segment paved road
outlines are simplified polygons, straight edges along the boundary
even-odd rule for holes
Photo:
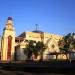
[[[28,72],[16,71],[12,71],[0,70],[0,75],[75,75],[75,74],[66,74],[64,73],[65,74],[55,73],[32,73]]]

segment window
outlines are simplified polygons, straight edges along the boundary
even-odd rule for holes
[[[33,36],[28,36],[31,37]]]
[[[55,48],[55,45],[53,43],[52,48]]]

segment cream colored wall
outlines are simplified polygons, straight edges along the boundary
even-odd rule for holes
[[[57,58],[60,60],[62,59],[66,60],[68,56],[68,60],[69,59],[69,55],[66,56],[66,54],[59,54]]]
[[[31,32],[24,32],[26,33],[22,33],[26,35],[25,38],[29,40],[42,41],[41,36],[43,36],[43,42],[46,43],[49,38],[52,38],[58,42],[60,38],[61,40],[62,36],[56,35],[55,34],[43,33],[43,34]]]
[[[54,39],[51,39],[48,44],[48,50],[51,52],[60,52],[58,45],[58,41],[57,43]],[[56,47],[52,48],[52,46],[53,45]]]
[[[25,54],[24,53],[24,48],[26,48],[26,43],[22,42],[21,42],[17,48],[16,53],[17,51],[17,60],[26,60],[27,59],[27,55]]]
[[[62,38],[62,36],[56,35],[54,34],[44,33],[44,40],[45,44],[46,42],[49,38],[51,38],[58,42],[60,38],[61,40]]]
[[[37,41],[41,41],[40,34],[31,32],[26,32],[26,39],[31,40]]]
[[[25,32],[26,34],[26,39],[29,40],[41,41],[41,34],[32,32]],[[49,38],[50,40],[50,38],[55,40],[56,42],[63,36],[59,36],[52,34],[45,33],[43,34],[44,36],[44,43],[47,43],[48,39],[50,43],[50,41]],[[37,37],[39,38],[36,38]]]
[[[15,32],[12,22],[12,20],[7,20],[7,22],[3,32],[2,38],[1,43],[2,41],[1,45],[2,43],[1,54],[1,59],[2,61],[7,60],[7,56],[8,44],[8,36],[11,36],[12,38],[12,44],[11,48],[12,46],[11,51],[11,59],[12,61],[14,56],[12,55],[14,55],[15,47]]]
[[[4,42],[6,42],[6,38],[3,37],[2,39],[2,43],[1,54],[1,60],[6,60],[7,58],[7,50],[6,52],[7,47],[7,43]]]
[[[8,43],[8,36],[11,35],[12,39],[12,45],[11,52],[12,50],[11,55],[12,56],[13,56],[15,48],[15,31],[13,31],[5,30],[3,36],[4,41],[3,42],[4,46],[3,44],[2,53],[1,60],[7,60],[7,51],[8,47],[7,49],[8,45],[7,47]],[[14,57],[10,58],[13,59],[13,58]]]

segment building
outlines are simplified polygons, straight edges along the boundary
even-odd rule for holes
[[[13,60],[14,56],[15,48],[15,30],[13,26],[12,20],[11,16],[10,18],[9,16],[5,27],[4,28],[2,37],[1,42],[1,60]]]
[[[56,53],[60,52],[58,45],[59,38],[60,39],[62,39],[62,36],[57,35],[53,34],[46,33],[42,31],[38,30],[35,30],[31,32],[24,32],[17,37],[16,34],[13,23],[12,22],[12,18],[10,17],[8,17],[7,22],[4,28],[2,37],[1,42],[1,60],[4,61],[8,61],[16,59],[19,60],[26,60],[26,56],[27,57],[24,53],[24,49],[26,48],[26,45],[30,39],[31,40],[38,42],[39,41],[43,41],[44,43],[44,44],[48,45],[48,48],[44,51],[43,55],[43,59],[45,59],[45,60],[49,58],[55,58],[55,56],[50,56],[52,57],[49,56],[48,58],[47,54],[55,52],[58,52]]]

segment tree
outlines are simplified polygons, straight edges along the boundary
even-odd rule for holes
[[[75,37],[74,39],[75,34],[74,33],[70,33],[68,34],[62,38],[62,39],[58,41],[58,45],[59,45],[60,52],[65,52],[68,59],[67,53],[68,54],[70,54],[74,49],[75,51]]]
[[[39,60],[43,60],[43,53],[47,47],[43,42],[38,41],[36,44],[36,48],[40,54],[41,55],[41,59]]]
[[[31,59],[32,54],[35,47],[34,42],[35,41],[30,40],[32,41],[28,41],[30,42],[26,45],[26,47],[24,51],[25,54],[27,54],[28,59]]]
[[[32,55],[33,54],[34,54],[36,58],[37,58],[37,57],[40,53],[41,57],[41,60],[43,60],[43,51],[47,48],[45,44],[44,43],[39,41],[35,43],[34,41],[30,41],[29,44],[28,43],[25,49],[25,50],[24,54],[25,52],[28,56],[28,59],[30,59]]]

